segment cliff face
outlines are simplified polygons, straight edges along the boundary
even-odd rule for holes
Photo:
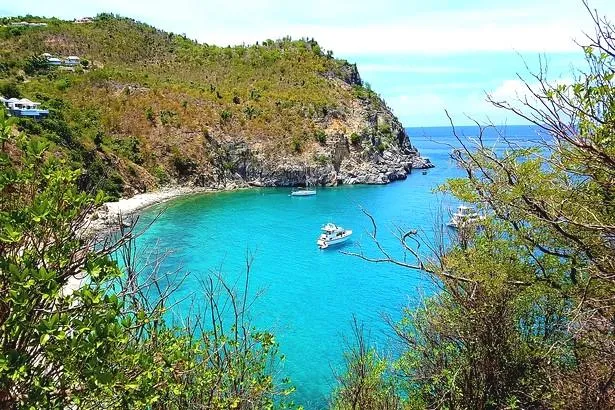
[[[423,159],[411,144],[402,125],[380,98],[368,92],[350,100],[340,109],[328,113],[316,121],[323,132],[319,142],[314,142],[302,152],[283,152],[277,149],[275,144],[269,145],[224,134],[209,139],[209,152],[215,153],[204,169],[195,172],[194,182],[198,185],[221,188],[231,186],[333,186],[341,184],[383,184],[406,178],[413,168],[428,168],[434,166],[427,160]],[[352,91],[354,87],[362,87],[363,83],[355,65],[346,65],[342,75],[324,74],[333,86]]]
[[[0,73],[0,86],[16,82],[16,87],[23,96],[40,101],[51,111],[50,118],[34,125],[23,119],[19,124],[25,131],[50,141],[56,149],[56,155],[64,156],[84,168],[84,188],[101,186],[117,193],[129,194],[146,191],[165,184],[192,184],[204,187],[329,185],[362,183],[381,184],[404,178],[411,169],[430,166],[411,145],[402,125],[378,95],[364,85],[355,65],[331,57],[312,40],[268,40],[259,45],[223,48],[197,43],[128,19],[103,14],[90,24],[79,25],[50,19],[48,27],[20,29],[19,34],[0,27],[0,51],[9,62]],[[82,64],[77,67],[49,67],[37,60],[42,53],[81,56]]]

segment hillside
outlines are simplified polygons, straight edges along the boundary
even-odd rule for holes
[[[24,19],[3,19],[0,29],[0,94],[6,97],[23,97],[39,102],[50,111],[49,118],[39,121],[20,119],[17,125],[29,135],[50,142],[56,155],[85,170],[80,182],[82,189],[102,188],[114,197],[147,191],[166,184],[192,184],[217,188],[249,185],[268,186],[290,186],[304,184],[334,185],[342,183],[384,183],[405,177],[412,167],[425,165],[410,144],[401,124],[379,96],[363,83],[355,66],[326,52],[313,40],[266,40],[261,44],[225,48],[197,43],[182,36],[162,31],[130,19],[100,14],[92,22],[81,24],[53,19],[27,18],[31,22],[46,22],[47,26],[19,27],[10,24]],[[74,67],[52,67],[41,56],[44,52],[61,58],[71,55],[79,56],[82,63]]]

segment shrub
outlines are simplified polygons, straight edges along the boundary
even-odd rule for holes
[[[322,154],[316,154],[314,157],[315,162],[319,164],[320,165],[325,165],[328,163],[329,159],[330,158],[326,155]]]
[[[350,140],[351,144],[356,145],[358,145],[361,141],[361,137],[356,133],[352,133],[350,137]]]
[[[164,168],[165,167],[159,166],[155,167],[153,172],[155,177],[157,178],[159,184],[163,185],[169,182],[170,179],[168,174]]]
[[[64,91],[68,89],[70,86],[70,82],[68,79],[64,78],[63,79],[57,80],[55,84],[56,88],[60,91]]]
[[[250,119],[251,119],[257,116],[258,114],[258,113],[257,109],[251,106],[246,106],[243,111],[247,118]]]
[[[45,73],[49,71],[50,67],[48,62],[46,58],[39,56],[32,56],[27,59],[24,68],[24,72],[28,75],[32,76],[41,73]]]
[[[224,123],[225,123],[229,122],[233,115],[232,111],[225,109],[220,113],[221,122]]]
[[[129,136],[128,138],[114,140],[114,147],[117,153],[122,156],[139,165],[143,164],[144,160],[141,150],[141,142],[137,137],[133,136]]]
[[[95,135],[93,139],[94,144],[99,148],[102,146],[103,142],[104,133],[100,130],[98,130]]]
[[[174,149],[172,157],[172,163],[179,177],[186,177],[192,175],[196,169],[197,166],[195,162],[191,159],[182,155],[178,149]]]
[[[314,134],[314,139],[319,143],[323,145],[326,143],[327,138],[326,133],[322,130],[317,130]]]
[[[155,115],[153,110],[151,106],[146,108],[145,113],[146,119],[153,125],[155,125]]]
[[[164,126],[171,125],[175,126],[179,126],[179,124],[177,120],[177,113],[173,111],[169,110],[163,110],[161,111],[160,112],[160,120],[162,125]]]
[[[293,137],[293,138],[291,141],[291,151],[294,153],[301,153],[302,151],[302,141],[297,137]]]
[[[8,99],[11,98],[19,98],[21,97],[21,93],[16,83],[14,82],[7,82],[9,83],[4,83],[0,85],[0,95],[1,95]]]

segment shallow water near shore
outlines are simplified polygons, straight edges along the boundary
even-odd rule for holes
[[[334,384],[333,370],[340,370],[353,315],[364,324],[370,342],[382,352],[394,355],[396,345],[382,315],[388,315],[394,320],[400,319],[402,307],[414,305],[420,297],[433,291],[432,283],[422,273],[383,263],[370,263],[339,251],[357,252],[361,249],[369,256],[381,257],[367,233],[372,230],[370,220],[359,209],[367,210],[378,223],[378,239],[396,258],[403,255],[394,234],[397,228],[418,230],[430,241],[441,228],[438,213],[446,219],[457,202],[431,191],[448,178],[464,175],[449,159],[450,147],[441,143],[455,144],[448,128],[409,129],[414,145],[437,166],[424,174],[416,169],[406,180],[383,186],[348,186],[318,189],[318,195],[310,197],[289,197],[289,188],[268,188],[192,196],[171,201],[163,206],[166,210],[155,223],[139,240],[140,244],[174,251],[164,261],[163,270],[173,270],[180,266],[191,274],[174,298],[181,300],[199,292],[199,279],[218,271],[230,283],[234,283],[246,270],[246,255],[254,256],[250,276],[250,296],[259,295],[250,312],[256,327],[273,331],[286,359],[277,370],[281,375],[290,377],[297,390],[293,398],[307,409],[324,408]],[[354,231],[351,241],[341,247],[319,250],[315,242],[321,226],[329,220]],[[536,133],[528,127],[511,127],[508,136],[526,144]],[[160,206],[145,210],[141,223],[146,223],[160,210]],[[185,299],[175,309],[189,309],[189,303]],[[465,133],[472,136],[472,129],[468,128]]]

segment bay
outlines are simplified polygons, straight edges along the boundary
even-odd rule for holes
[[[417,229],[429,241],[434,241],[439,231],[447,232],[441,223],[457,205],[457,201],[432,191],[448,178],[464,176],[450,159],[451,148],[458,145],[449,127],[408,128],[413,144],[437,166],[424,174],[417,169],[405,180],[382,186],[347,186],[319,189],[314,197],[290,197],[288,188],[267,188],[205,194],[178,199],[163,205],[150,208],[143,213],[141,224],[146,224],[164,207],[164,214],[138,239],[140,247],[170,252],[161,267],[164,272],[180,268],[190,274],[175,296],[177,313],[189,310],[192,298],[202,300],[201,279],[218,271],[229,283],[237,283],[246,271],[246,257],[253,257],[250,275],[250,297],[257,297],[251,309],[252,320],[258,328],[274,332],[285,360],[277,369],[281,375],[290,377],[296,389],[294,400],[309,409],[325,408],[334,384],[334,372],[341,369],[346,342],[351,337],[351,322],[354,315],[365,327],[370,343],[383,354],[395,356],[397,346],[382,316],[400,319],[403,307],[415,305],[420,298],[433,292],[433,285],[422,273],[383,263],[372,263],[340,252],[363,252],[372,257],[381,257],[370,236],[371,222],[361,209],[370,213],[378,223],[378,237],[382,245],[395,257],[404,257],[394,233],[399,229]],[[321,226],[330,221],[354,231],[352,240],[340,248],[319,250],[315,243]],[[536,130],[527,126],[508,126],[505,131],[508,138],[525,146],[538,137]],[[461,127],[456,131],[468,137],[478,134],[476,127]],[[485,136],[489,143],[499,144],[498,133],[491,131]]]

